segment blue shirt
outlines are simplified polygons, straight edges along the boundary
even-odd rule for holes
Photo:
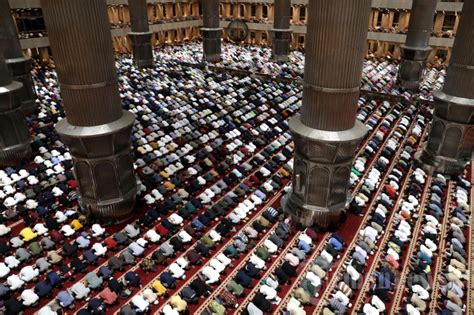
[[[298,244],[298,248],[302,250],[306,253],[310,252],[311,250],[311,249],[310,245],[303,240],[300,240]]]
[[[77,243],[79,248],[85,248],[89,247],[90,243],[90,240],[87,239],[81,235],[82,236],[80,236],[76,239],[76,243]]]
[[[336,238],[332,237],[331,237],[329,241],[330,244],[338,251],[340,251],[341,250],[343,246]]]
[[[67,307],[73,303],[74,301],[74,299],[70,293],[66,291],[62,291],[58,293],[57,298],[58,299],[61,306],[63,307]]]
[[[59,277],[57,273],[52,271],[53,272],[49,272],[46,277],[49,282],[52,286],[56,286],[57,285],[61,282],[61,278]]]
[[[49,295],[52,290],[52,289],[51,285],[44,281],[39,281],[35,286],[35,292],[38,296],[43,297]]]
[[[259,198],[262,200],[266,200],[266,195],[262,192],[260,190],[256,190],[254,194]]]
[[[249,287],[251,285],[252,279],[248,274],[241,270],[236,275],[236,282],[240,284],[245,287]]]
[[[418,257],[422,260],[426,262],[427,264],[431,265],[431,259],[427,254],[423,252],[419,252]]]

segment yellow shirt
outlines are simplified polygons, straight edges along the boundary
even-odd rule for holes
[[[180,312],[186,310],[187,306],[187,302],[182,299],[178,295],[174,295],[170,300],[170,303],[176,311]]]
[[[22,229],[20,233],[20,236],[22,236],[24,241],[29,241],[34,239],[38,236],[37,235],[31,228],[27,227],[27,228]]]
[[[167,291],[167,290],[160,281],[156,280],[151,285],[156,292],[158,296],[163,296]]]
[[[169,191],[173,190],[175,187],[175,186],[172,182],[168,181],[167,180],[164,184],[165,188]]]
[[[82,229],[83,225],[81,224],[79,220],[75,219],[70,223],[72,224],[70,224],[73,229],[77,231],[78,230]]]
[[[280,174],[284,177],[288,177],[290,175],[289,172],[286,171],[286,170],[282,168],[279,172],[280,172]]]

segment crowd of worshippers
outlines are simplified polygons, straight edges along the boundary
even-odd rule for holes
[[[54,73],[50,68],[45,76],[38,67],[34,70],[40,115],[28,119],[33,132],[33,160],[20,166],[7,168],[1,171],[0,249],[1,253],[0,276],[4,281],[0,286],[0,305],[6,314],[15,314],[28,309],[39,309],[39,315],[56,314],[63,309],[72,308],[95,295],[81,310],[82,314],[103,313],[121,297],[132,296],[132,311],[144,311],[151,303],[143,303],[143,295],[133,295],[133,289],[140,285],[140,272],[126,271],[138,263],[144,271],[164,265],[174,256],[195,242],[196,249],[191,256],[170,265],[168,271],[161,274],[152,291],[158,298],[161,287],[172,286],[172,277],[183,273],[185,261],[196,263],[211,253],[213,246],[221,234],[244,221],[255,207],[263,202],[289,178],[291,170],[292,147],[286,119],[299,110],[300,92],[293,87],[246,77],[240,78],[198,70],[169,62],[145,71],[137,71],[128,57],[118,60],[121,98],[125,108],[135,113],[137,119],[132,136],[140,194],[136,209],[148,209],[134,223],[111,235],[99,223],[89,224],[77,205],[76,182],[73,177],[71,157],[55,132],[52,123],[64,115]],[[228,215],[211,233],[204,235],[216,219]],[[150,247],[156,248],[151,257],[143,257]],[[50,114],[55,110],[57,118]]]
[[[358,160],[362,163],[357,163],[359,170],[354,168],[353,172],[364,172],[366,163],[372,159],[379,150],[383,152],[367,172],[361,188],[351,204],[349,210],[358,214],[362,211],[370,211],[370,215],[359,232],[358,238],[351,248],[347,248],[349,254],[346,260],[342,262],[342,267],[337,274],[331,275],[338,278],[337,286],[333,288],[326,305],[323,310],[323,314],[342,314],[353,307],[351,299],[355,291],[359,290],[360,284],[364,277],[365,268],[370,255],[373,255],[377,247],[377,242],[385,231],[389,216],[395,205],[395,201],[400,193],[401,182],[407,174],[413,159],[414,151],[418,144],[425,124],[423,115],[416,114],[417,108],[412,105],[404,108],[400,102],[394,108],[392,113],[385,118],[384,122],[391,122],[395,130],[392,134],[386,133],[379,134],[383,139],[375,145],[369,144]],[[369,307],[375,308],[379,314],[385,312],[385,305],[383,301],[388,293],[388,287],[376,288],[374,296]],[[328,272],[339,256],[337,252],[329,255],[323,251],[313,262]],[[381,180],[389,170],[392,157],[397,159],[395,166],[390,172],[385,183]],[[396,152],[406,137],[408,140],[403,144],[403,149],[398,156]],[[380,194],[376,195],[381,185],[384,185]],[[401,117],[397,124],[395,116]],[[414,119],[415,127],[411,127]],[[324,277],[321,281],[328,281]],[[383,146],[383,140],[387,140]],[[376,198],[373,204],[372,198]],[[382,124],[381,128],[385,128]]]
[[[409,314],[419,314],[432,311],[442,314],[463,314],[466,310],[465,297],[467,288],[465,284],[469,277],[469,273],[467,269],[466,234],[466,226],[469,222],[470,209],[468,203],[469,198],[470,182],[461,176],[456,179],[456,187],[454,192],[448,191],[446,178],[438,174],[432,181],[430,189],[430,198],[425,210],[421,232],[417,240],[413,239],[416,243],[416,254],[409,261],[409,273],[407,279],[407,287],[406,294],[403,300],[402,310]],[[434,281],[440,281],[440,297],[435,310],[430,310],[430,301],[434,298],[432,292]],[[432,275],[435,258],[441,255],[442,259],[441,273],[434,280]],[[439,248],[442,243],[441,232],[443,220],[447,220],[448,230],[445,248]],[[453,194],[454,203],[445,205],[447,194]],[[444,210],[447,206],[450,210],[447,215]]]
[[[272,61],[272,48],[253,46],[240,46],[230,43],[222,42],[222,61],[212,65],[239,70],[243,70],[278,77],[298,79],[302,79],[304,72],[304,64],[305,58],[304,53],[297,51],[292,51],[289,56],[289,61],[285,63]],[[392,58],[369,58],[365,60],[362,76],[361,90],[377,92],[393,95],[400,95],[409,100],[413,99],[414,93],[410,91],[401,89],[397,84],[397,78],[399,66],[399,62]],[[155,56],[157,60],[177,60],[181,62],[192,63],[200,63],[202,60],[202,43],[197,41],[179,45],[163,45],[157,48],[155,52]],[[443,85],[446,72],[444,68],[440,68],[430,67],[424,71],[420,89],[417,96],[424,100],[433,100],[431,93],[434,90],[440,89]]]
[[[442,297],[436,311],[445,314],[461,314],[465,312],[466,281],[469,276],[467,266],[466,235],[470,212],[469,201],[470,182],[462,177],[456,178],[457,186],[453,195],[455,199],[449,214],[449,226],[447,252],[439,248],[446,196],[447,179],[439,174],[433,178],[429,195],[422,195],[428,175],[420,168],[415,166],[413,172],[410,171],[415,151],[419,144],[429,113],[412,105],[397,104],[387,116],[389,104],[385,102],[374,112],[372,111],[378,105],[374,102],[366,109],[374,114],[368,121],[367,127],[378,125],[381,117],[386,117],[362,154],[355,161],[351,177],[352,184],[362,183],[360,188],[348,210],[358,215],[370,210],[370,215],[353,247],[348,249],[349,257],[345,260],[341,272],[330,276],[339,278],[323,310],[323,314],[343,314],[353,307],[352,302],[355,294],[364,294],[362,308],[354,311],[365,314],[381,314],[389,312],[387,307],[393,302],[393,292],[397,289],[400,273],[404,265],[409,265],[406,291],[403,300],[401,312],[405,314],[421,314],[428,311],[433,281],[440,281]],[[344,244],[342,240],[333,240],[334,236],[329,240],[330,250],[326,247],[320,255],[315,258],[313,266],[306,273],[303,281],[310,281],[314,288],[306,291],[302,284],[293,293],[286,310],[292,314],[305,314],[304,306],[312,303],[313,299],[319,297],[319,290],[324,284],[333,264],[339,257]],[[373,262],[377,267],[374,274],[367,275],[367,260],[378,250],[383,250],[380,261]],[[432,275],[433,255],[443,255],[442,275]],[[416,250],[413,257],[402,258],[412,242],[416,242]],[[370,281],[372,276],[373,282],[369,292],[360,292],[361,282]],[[422,226],[420,235],[411,235],[417,220],[422,220]],[[385,248],[378,248],[380,239],[384,233],[390,233]],[[372,160],[377,152],[381,153],[373,166],[367,173],[365,167]],[[384,182],[380,180],[388,170],[395,157],[396,163]],[[420,209],[420,199],[430,197],[424,208]],[[406,189],[400,191],[406,177],[410,181]],[[358,118],[362,120],[368,116],[362,109]],[[392,228],[387,232],[387,225],[390,221]],[[381,187],[380,196],[374,193]],[[376,198],[372,208],[367,207]],[[389,130],[394,131],[388,138]],[[418,214],[424,210],[422,217]]]

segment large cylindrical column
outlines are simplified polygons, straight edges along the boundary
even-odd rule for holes
[[[406,39],[406,43],[401,45],[401,61],[398,78],[401,85],[405,88],[415,90],[419,89],[420,80],[422,76],[426,61],[432,49],[429,45],[429,41],[433,28],[435,12],[436,12],[437,0],[413,0],[412,10],[411,11],[408,31]]]
[[[358,145],[366,133],[366,127],[356,120],[357,104],[363,63],[366,47],[367,23],[371,7],[371,0],[315,0],[308,3],[308,30],[305,47],[306,53],[302,107],[301,114],[292,118],[289,123],[295,144],[295,159],[292,191],[283,203],[284,208],[298,221],[307,226],[315,224],[321,227],[327,227],[337,224],[342,210],[349,201],[348,193],[351,165]]]
[[[219,23],[220,22],[219,13],[219,0],[202,0],[203,18],[203,27],[201,28],[202,32],[203,42],[203,55],[205,60],[213,62],[220,60],[221,56],[221,36],[222,30]]]
[[[290,27],[291,11],[291,0],[275,0],[274,20],[273,31],[272,29],[273,37],[272,45],[273,51],[273,58],[277,61],[281,61],[285,62],[288,61],[288,56],[290,51],[291,31]]]
[[[36,108],[35,98],[36,98],[34,87],[31,74],[31,58],[23,55],[19,40],[18,34],[11,13],[8,0],[0,0],[0,49],[3,53],[10,72],[14,80],[21,82],[23,85],[18,96],[21,103],[21,107],[23,112],[28,115],[32,114]]]
[[[451,59],[448,69],[443,89],[433,93],[435,100],[435,107],[434,116],[428,140],[420,157],[421,161],[430,169],[446,174],[453,175],[462,173],[467,162],[471,160],[474,141],[474,41],[474,1],[466,1],[464,4],[461,19],[452,51]]]
[[[105,0],[83,0],[79,1],[61,0],[42,0],[41,2],[51,47],[55,61],[59,84],[67,117],[58,122],[56,129],[65,143],[69,148],[73,157],[75,175],[77,180],[81,203],[90,214],[98,219],[115,220],[127,217],[133,208],[136,194],[136,180],[134,175],[130,136],[135,116],[129,112],[122,110],[118,87],[118,80],[115,65],[109,23],[107,17]]]
[[[0,50],[0,167],[17,165],[16,164],[29,157],[31,153],[30,138],[28,127],[26,123],[24,114],[21,109],[22,103],[23,84],[17,81],[13,81],[4,56]]]
[[[153,50],[151,42],[152,33],[149,30],[147,3],[146,0],[129,0],[128,3],[131,22],[131,31],[128,35],[132,43],[133,56],[135,65],[139,68],[151,67],[153,64]]]

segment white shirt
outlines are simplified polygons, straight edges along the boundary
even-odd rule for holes
[[[103,228],[98,224],[93,224],[91,228],[93,232],[93,235],[91,236],[96,237],[101,236],[104,232],[105,234],[105,229]]]
[[[360,275],[358,271],[351,265],[349,265],[346,270],[347,270],[348,274],[351,276],[352,280],[357,281],[360,277]]]
[[[20,262],[15,256],[9,256],[5,258],[4,261],[7,266],[12,269],[13,268],[15,268],[19,266]]]
[[[99,256],[103,256],[107,251],[107,247],[105,247],[100,243],[94,243],[92,247],[92,251],[93,250],[95,255]]]
[[[145,312],[149,306],[149,303],[139,294],[133,297],[131,301],[138,309],[141,312]]]
[[[58,223],[61,223],[67,220],[67,216],[65,216],[65,215],[62,211],[58,211],[55,213],[55,217]]]
[[[184,257],[179,257],[176,261],[176,262],[180,267],[184,269],[188,267],[189,263]]]
[[[377,309],[378,311],[383,312],[384,312],[386,308],[384,303],[383,302],[377,295],[373,295],[371,301],[372,305],[374,305]]]
[[[0,224],[0,236],[3,236],[8,234],[11,230],[12,229],[8,227],[3,224]]]
[[[168,304],[164,306],[162,310],[165,315],[179,315],[179,312],[177,311]]]
[[[363,307],[363,313],[369,315],[377,315],[381,313],[375,308],[375,307],[368,303],[365,303]]]
[[[66,224],[62,226],[61,230],[66,237],[68,237],[74,234],[75,232],[75,231],[71,226]]]
[[[277,296],[277,291],[273,288],[265,284],[260,287],[259,292],[265,295],[266,299],[271,300],[275,299]]]
[[[159,241],[161,237],[160,236],[154,229],[151,229],[146,232],[146,237],[153,243],[155,243]]]
[[[47,234],[48,230],[42,223],[38,223],[34,226],[33,230],[39,235]]]
[[[264,242],[264,244],[267,248],[269,253],[271,254],[277,252],[278,250],[278,246],[274,244],[271,240],[267,239]]]
[[[10,289],[12,290],[16,290],[20,288],[24,285],[24,281],[20,279],[21,278],[17,275],[16,274],[9,276],[7,279],[7,283]]]
[[[178,235],[183,243],[187,243],[192,241],[192,236],[188,233],[185,231],[183,230],[179,232]]]
[[[311,271],[309,271],[306,275],[306,279],[308,279],[311,283],[311,284],[317,288],[320,287],[321,283],[321,281],[320,277],[319,277]]]
[[[232,260],[230,259],[222,253],[220,253],[216,258],[220,261],[226,266],[229,266],[227,265],[231,264]]]
[[[4,278],[5,277],[9,274],[11,270],[5,263],[1,262],[0,265],[0,278]]]
[[[218,281],[219,279],[219,273],[213,268],[209,266],[207,266],[203,268],[201,272],[208,280],[206,280],[206,284],[212,284]]]
[[[411,304],[407,304],[406,306],[406,310],[409,315],[420,315],[420,312]]]
[[[430,293],[425,289],[421,286],[417,284],[413,285],[412,288],[411,288],[413,292],[418,294],[418,295],[422,300],[426,300],[430,297]]]
[[[222,238],[221,235],[214,230],[211,230],[209,233],[209,237],[215,242],[219,242]]]
[[[32,280],[38,276],[39,274],[39,269],[35,269],[31,266],[26,266],[22,268],[19,275],[22,280],[26,282],[28,282]]]
[[[221,262],[217,259],[214,259],[214,258],[210,260],[209,265],[215,269],[218,273],[220,273],[225,270],[226,266]]]
[[[176,263],[172,263],[169,267],[169,271],[171,272],[173,277],[178,279],[183,277],[185,273],[184,269],[183,269]]]
[[[23,301],[23,305],[28,306],[32,305],[35,303],[39,300],[39,297],[33,290],[29,289],[25,289],[21,294],[21,298]]]
[[[57,312],[52,310],[50,306],[48,305],[47,305],[43,307],[38,311],[38,315],[57,315]]]

